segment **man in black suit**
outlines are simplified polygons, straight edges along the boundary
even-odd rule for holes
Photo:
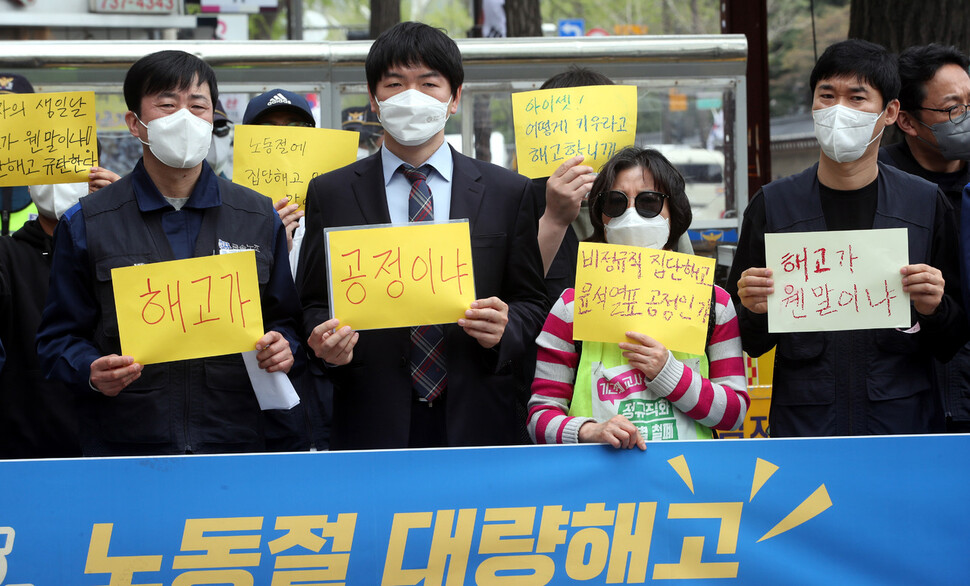
[[[443,140],[446,118],[457,111],[463,79],[461,56],[456,44],[442,32],[421,23],[404,22],[382,34],[371,47],[365,64],[371,108],[379,115],[386,137],[379,153],[311,181],[306,204],[307,231],[297,276],[311,348],[328,366],[335,384],[332,449],[345,449],[513,444],[516,440],[514,365],[535,351],[534,340],[546,315],[541,259],[537,242],[537,220],[530,181],[507,170],[460,155]],[[324,228],[389,223],[405,224],[415,217],[415,199],[419,204],[437,221],[466,218],[469,222],[477,299],[457,323],[440,325],[438,340],[431,342],[443,371],[435,391],[428,393],[419,377],[425,368],[413,350],[423,345],[408,328],[355,332],[330,315]]]

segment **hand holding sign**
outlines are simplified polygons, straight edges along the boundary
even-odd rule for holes
[[[136,363],[131,356],[120,356],[116,354],[111,354],[97,359],[90,365],[90,384],[106,396],[116,396],[126,387],[140,377],[143,365]]]
[[[903,288],[903,292],[909,294],[912,302],[918,313],[922,315],[932,315],[941,304],[945,283],[940,270],[925,264],[907,265],[901,269]]]

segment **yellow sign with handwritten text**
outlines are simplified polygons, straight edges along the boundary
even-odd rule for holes
[[[98,165],[96,139],[95,94],[90,91],[78,92],[23,94],[0,94],[0,186],[41,185],[46,184],[87,182],[89,168]]]
[[[141,365],[237,353],[255,349],[255,344],[264,334],[254,250],[246,250],[234,253],[118,268],[111,271],[122,351]]]
[[[704,352],[712,299],[712,290],[715,265],[714,259],[649,248],[582,242],[579,246],[574,306],[574,339],[604,342],[628,342],[625,332],[633,331],[645,334],[664,344],[668,350],[699,354]]]
[[[357,227],[350,229],[330,229],[326,230],[332,316],[358,330],[425,325],[457,322],[476,298],[468,221],[443,223],[420,222],[401,226],[385,227]]]
[[[233,181],[267,196],[276,201],[285,196],[289,197],[303,209],[309,181],[318,176],[356,161],[359,133],[328,129],[279,126],[241,125],[235,127],[233,154]]]
[[[518,172],[530,178],[548,177],[566,160],[578,155],[586,157],[584,163],[597,170],[622,148],[633,145],[635,141],[637,117],[637,86],[594,86],[512,93],[512,101]]]

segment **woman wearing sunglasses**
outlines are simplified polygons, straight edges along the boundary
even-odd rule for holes
[[[572,335],[574,289],[565,290],[550,313],[539,336],[537,366],[529,408],[529,431],[535,443],[608,443],[617,448],[646,448],[646,440],[701,439],[713,437],[712,429],[733,430],[742,427],[749,403],[738,322],[729,294],[714,285],[710,328],[705,353],[699,356],[669,351],[646,332],[628,332],[628,343],[574,342]],[[594,230],[589,241],[671,250],[687,229],[692,217],[681,174],[658,151],[633,147],[622,150],[603,166],[591,189],[590,217]],[[606,390],[610,398],[600,400]]]

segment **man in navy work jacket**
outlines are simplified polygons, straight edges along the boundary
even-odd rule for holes
[[[211,140],[213,110],[218,94],[214,71],[203,60],[182,51],[158,51],[139,60],[128,71],[124,84],[129,132],[143,143],[143,157],[130,175],[84,199],[65,214],[56,228],[50,292],[38,334],[38,353],[47,376],[64,382],[79,393],[82,452],[86,455],[131,455],[259,451],[264,450],[263,419],[240,354],[141,366],[121,353],[111,278],[112,268],[212,255],[242,249],[255,250],[265,333],[256,344],[259,367],[269,372],[290,372],[297,352],[298,302],[290,274],[284,229],[268,198],[215,176],[204,160]]]
[[[947,361],[967,340],[967,319],[961,306],[956,252],[957,236],[950,206],[936,185],[877,162],[879,143],[884,128],[894,123],[899,112],[900,82],[895,59],[881,45],[850,39],[827,48],[811,74],[816,135],[821,146],[820,163],[801,173],[766,185],[746,209],[737,251],[728,284],[738,309],[743,348],[754,357],[776,347],[769,425],[772,437],[920,433],[942,431],[944,424],[941,397],[933,377],[933,357]],[[900,268],[902,288],[911,298],[912,328],[769,334],[767,324],[767,294],[774,292],[771,271],[765,267],[764,233],[874,229],[907,228],[910,264]]]
[[[372,45],[365,64],[371,107],[378,114],[386,134],[380,152],[316,179],[309,184],[306,211],[307,230],[297,276],[311,348],[327,363],[335,386],[331,449],[415,447],[509,444],[517,441],[514,370],[526,354],[535,352],[534,340],[545,316],[546,304],[531,182],[505,169],[464,156],[450,148],[443,137],[447,117],[457,111],[463,80],[461,56],[456,44],[441,31],[419,23],[405,22],[383,33]],[[458,322],[415,332],[405,328],[357,332],[330,317],[323,229],[330,227],[409,222],[413,218],[441,220],[467,218],[469,222],[477,299]]]

